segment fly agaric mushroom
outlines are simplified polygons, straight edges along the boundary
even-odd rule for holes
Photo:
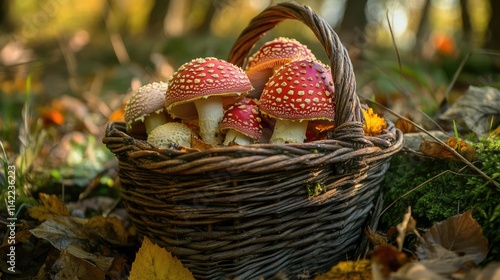
[[[165,102],[165,106],[172,117],[184,119],[193,119],[199,117],[200,135],[203,141],[215,146],[222,142],[222,136],[219,132],[218,125],[224,114],[223,103],[225,99],[229,99],[229,104],[233,104],[239,99],[245,96],[249,90],[253,89],[249,79],[242,69],[237,66],[223,60],[211,57],[195,59],[182,65],[174,74],[169,82]]]
[[[255,89],[249,93],[249,97],[258,98],[269,79],[280,67],[293,60],[310,59],[316,59],[313,53],[309,50],[307,46],[302,44],[296,40],[290,38],[280,37],[268,42],[267,42],[255,53],[250,57],[246,68],[246,72]]]
[[[148,142],[158,147],[168,149],[175,145],[191,148],[191,131],[189,127],[185,124],[176,122],[170,122],[161,125],[152,130],[148,136],[147,141]]]
[[[233,142],[239,145],[247,145],[259,139],[262,134],[262,130],[260,114],[256,101],[254,99],[244,98],[243,100],[238,102],[233,105],[225,112],[224,116],[219,125],[219,129],[223,132],[226,132],[225,140],[223,144],[226,146]]]
[[[334,85],[329,67],[316,60],[300,60],[291,62],[281,67],[271,78],[265,86],[261,97],[259,101],[259,107],[262,113],[276,119],[274,130],[270,142],[274,144],[293,143],[303,143],[306,136],[307,125],[309,120],[323,120],[334,121]]]
[[[165,110],[164,101],[167,88],[167,83],[161,82],[152,82],[154,83],[147,84],[137,89],[132,95],[125,108],[125,113],[124,117],[126,124],[126,129],[129,134],[138,136],[144,135],[144,133],[148,134],[157,126],[168,122],[170,118]]]

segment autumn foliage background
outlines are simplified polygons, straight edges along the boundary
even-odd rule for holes
[[[18,261],[19,274],[10,277],[17,278],[52,272],[64,276],[72,270],[62,268],[69,263],[90,270],[82,260],[91,259],[95,265],[91,270],[97,278],[107,276],[117,280],[127,276],[139,246],[134,230],[119,198],[119,181],[116,174],[117,160],[101,142],[107,122],[123,119],[124,105],[134,90],[147,83],[158,80],[166,81],[181,64],[197,57],[213,56],[226,59],[233,43],[250,19],[267,6],[281,1],[259,0],[189,0],[183,1],[133,0],[53,0],[41,1],[31,0],[15,1],[1,0],[0,5],[0,156],[4,164],[16,166],[16,210],[19,254],[33,257]],[[340,0],[304,1],[296,2],[309,5],[335,28],[348,49],[355,69],[359,96],[373,107],[377,113],[397,122],[405,133],[419,131],[416,127],[397,116],[405,116],[427,130],[443,129],[452,134],[455,127],[462,139],[479,139],[466,127],[439,120],[439,116],[472,86],[500,88],[500,2],[484,0],[473,1],[425,0],[418,1]],[[307,45],[322,61],[328,61],[312,32],[299,23],[286,21],[271,31],[267,38],[282,36],[292,37]],[[421,213],[426,228],[446,217],[426,214],[440,212],[439,201],[423,202],[400,199],[403,203],[394,208],[382,220],[385,230],[399,222],[409,206],[415,207],[417,203],[436,206],[429,212]],[[416,168],[418,181],[397,181],[409,163],[397,157],[385,185],[415,187],[436,175],[432,170]],[[494,188],[487,191],[488,209],[477,210],[483,219],[495,222],[489,232],[492,236],[500,211],[500,202],[492,199],[499,194]],[[450,177],[443,184],[454,181],[463,166],[439,162]],[[92,255],[84,257],[81,248],[70,248],[70,254],[61,255],[60,246],[74,242],[80,244]],[[492,137],[498,136],[498,117],[491,122]],[[0,174],[2,193],[5,197],[7,172]],[[498,155],[496,144],[484,144],[488,153]],[[395,201],[405,196],[408,190],[391,193]],[[5,204],[2,208],[2,228],[6,225]],[[487,173],[498,181],[498,171]],[[472,183],[468,180],[448,185],[461,185]],[[38,226],[48,220],[52,222],[43,229]],[[5,262],[1,261],[0,267],[5,274]],[[495,160],[483,159],[492,162],[490,168],[494,170]],[[5,240],[0,250],[7,250]],[[466,176],[477,176],[473,171]],[[489,258],[494,261],[500,254]]]

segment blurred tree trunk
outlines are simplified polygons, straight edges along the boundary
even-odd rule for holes
[[[485,47],[491,49],[499,50],[500,48],[500,1],[496,0],[491,0],[490,2],[491,12],[491,16],[490,21],[488,27],[488,34],[489,32],[487,39],[485,43]]]
[[[185,3],[190,1],[181,1],[177,0],[175,1],[169,1],[167,10],[166,14],[164,18],[163,27],[164,34],[168,36],[179,36],[183,34],[186,30],[186,12],[185,14],[186,9],[186,5],[191,3]],[[157,0],[158,2],[163,0]]]
[[[344,43],[351,46],[351,47],[362,48],[365,40],[364,35],[365,28],[367,24],[367,19],[365,11],[367,0],[350,0],[346,2],[346,6],[344,14],[340,26],[339,35]]]
[[[193,31],[198,34],[205,34],[210,33],[210,29],[212,20],[216,16],[219,11],[224,9],[227,5],[237,5],[237,1],[231,0],[211,0],[202,22],[199,26],[194,29]]]
[[[422,13],[416,34],[416,42],[413,48],[413,53],[418,57],[422,55],[422,51],[423,47],[427,41],[427,37],[429,32],[428,24],[429,14],[430,14],[431,2],[430,0],[426,0],[424,5],[422,9]]]
[[[9,17],[9,12],[10,0],[0,0],[0,30],[3,32],[12,32],[14,28],[12,23]]]
[[[471,24],[469,11],[467,3],[468,3],[468,0],[460,0],[461,7],[462,27],[463,37],[465,41],[469,44],[473,43],[472,42],[472,29]]]
[[[210,29],[211,23],[218,9],[219,9],[225,5],[224,1],[215,0],[211,0],[205,13],[202,23],[193,30],[195,34],[206,34],[210,32]]]
[[[155,0],[154,3],[153,7],[149,15],[148,23],[147,25],[148,33],[153,35],[158,34],[163,34],[163,26],[167,11],[171,1],[169,0]]]

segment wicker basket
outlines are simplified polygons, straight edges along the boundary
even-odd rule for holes
[[[384,134],[376,137],[365,136],[362,127],[363,117],[360,103],[355,92],[355,79],[348,53],[331,27],[308,7],[289,2],[270,6],[254,18],[236,41],[228,60],[242,67],[254,44],[267,32],[284,19],[296,19],[310,27],[324,47],[331,64],[336,93],[336,126],[329,139],[298,144],[257,144],[216,148],[202,151],[155,148],[143,140],[134,139],[126,133],[125,124],[118,122],[109,124],[103,141],[119,160],[119,175],[122,187],[121,194],[129,214],[141,237],[145,235],[178,257],[197,279],[249,279],[268,278],[281,270],[291,277],[305,273],[311,275],[325,271],[338,261],[347,258],[353,258],[378,195],[379,186],[389,165],[390,156],[401,149],[403,140],[401,132],[390,122]],[[310,196],[308,190],[321,189],[319,194]]]

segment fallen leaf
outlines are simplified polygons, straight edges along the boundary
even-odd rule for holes
[[[45,239],[51,243],[56,249],[65,249],[71,244],[80,244],[84,249],[89,250],[92,244],[96,244],[101,243],[101,240],[107,241],[111,245],[127,246],[127,234],[120,220],[115,217],[96,217],[89,219],[83,219],[75,217],[63,216],[53,216],[36,228],[29,231],[37,237]]]
[[[74,244],[70,244],[65,250],[74,256],[78,258],[83,259],[89,261],[93,264],[94,264],[103,271],[105,272],[110,268],[113,261],[112,257],[99,256],[88,252],[84,250],[79,246]]]
[[[65,118],[63,114],[58,110],[53,108],[48,107],[44,107],[39,110],[39,112],[40,118],[43,120],[44,126],[50,126],[54,125],[59,126],[63,124],[65,120]]]
[[[184,267],[180,261],[163,248],[159,247],[158,245],[154,244],[145,236],[142,245],[137,254],[131,270],[129,280],[136,280],[140,279],[149,280],[195,280],[192,274],[188,269]]]
[[[34,218],[42,222],[46,220],[50,217],[54,215],[69,216],[69,213],[66,205],[59,200],[56,195],[51,195],[43,193],[39,193],[39,197],[41,205],[30,208],[28,210],[29,215]]]
[[[367,280],[372,279],[371,274],[371,265],[370,260],[359,260],[355,261],[344,261],[340,262],[334,266],[327,272],[323,274],[316,275],[313,280],[324,280],[345,279],[349,279],[353,280],[358,279],[365,279]]]
[[[463,278],[463,280],[467,280],[492,279],[500,279],[500,262],[496,261],[498,262],[492,262],[485,266],[484,268],[480,269],[474,269],[467,273]]]
[[[409,262],[409,258],[405,254],[401,252],[395,247],[391,245],[382,245],[377,247],[370,253],[370,257],[372,266],[372,274],[374,279],[384,279],[389,278],[392,273],[397,271],[402,266]]]
[[[466,211],[465,213],[453,216],[440,223],[436,223],[433,227],[426,232],[423,237],[426,241],[441,245],[445,249],[455,252],[460,255],[477,255],[476,263],[479,264],[486,256],[488,252],[488,241],[482,232],[482,228],[472,216],[472,211]]]
[[[395,273],[391,274],[391,279],[415,279],[436,280],[444,280],[449,279],[442,276],[427,268],[426,266],[419,262],[411,262],[413,263],[408,263],[403,266],[399,269]]]
[[[435,158],[455,160],[457,161],[460,160],[457,156],[450,151],[442,144],[438,142],[430,141],[424,138],[422,138],[423,141],[419,147],[419,151],[428,156]],[[475,148],[470,145],[466,142],[460,139],[457,140],[455,137],[451,137],[444,143],[448,146],[452,148],[469,161],[474,161],[476,154]]]
[[[112,122],[124,121],[126,119],[124,118],[125,112],[125,106],[123,106],[113,111],[109,117],[109,121]]]
[[[388,239],[387,235],[384,234],[379,232],[373,232],[370,227],[367,227],[364,232],[365,235],[369,240],[373,246],[385,245],[388,244]]]
[[[193,135],[191,137],[191,148],[200,150],[201,151],[207,150],[215,147],[205,142],[197,137]]]
[[[89,242],[89,238],[84,229],[87,220],[74,217],[64,216],[52,216],[44,222],[34,229],[29,230],[36,237],[45,239],[51,243],[56,248],[61,250],[67,248],[71,244],[78,244],[82,246],[88,246]]]
[[[489,134],[491,127],[496,127],[500,118],[500,91],[492,87],[478,87],[470,86],[466,92],[440,117],[443,120],[451,121],[455,120],[460,124],[465,126],[480,137],[486,136]],[[492,118],[496,123],[491,124]]]
[[[458,270],[463,264],[471,261],[478,264],[486,258],[488,251],[488,241],[482,233],[481,227],[472,216],[471,211],[451,217],[442,222],[437,223],[420,238],[416,253],[423,265],[440,274],[450,274]]]
[[[415,132],[417,131],[413,124],[409,122],[406,120],[407,119],[412,120],[409,114],[405,114],[404,117],[405,119],[402,118],[398,118],[395,123],[395,127],[402,131],[404,133],[410,133]]]
[[[51,279],[57,280],[74,279],[91,279],[96,280],[105,279],[105,272],[92,263],[81,258],[76,257],[67,250],[62,250],[60,256],[54,264],[51,269]]]
[[[122,222],[116,217],[112,217],[94,216],[88,220],[88,222],[85,228],[92,233],[105,240],[110,244],[117,245],[126,245],[128,237],[126,231],[123,226]]]

